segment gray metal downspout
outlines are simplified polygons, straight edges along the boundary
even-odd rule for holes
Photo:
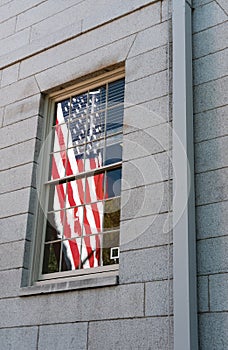
[[[174,350],[198,350],[198,345],[197,304],[196,281],[196,248],[195,225],[194,173],[194,155],[193,132],[193,109],[192,86],[192,43],[191,20],[191,1],[179,0],[173,0],[172,26],[173,32],[173,157],[174,179],[173,218],[174,225],[173,230],[173,245],[174,249],[173,266],[174,287],[173,291],[174,305]]]

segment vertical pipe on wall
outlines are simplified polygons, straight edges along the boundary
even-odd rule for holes
[[[173,0],[172,26],[173,32],[173,157],[174,179],[173,216],[174,227],[173,228],[173,240],[174,252],[173,263],[174,285],[173,295],[174,299],[174,350],[198,350],[197,320],[196,263],[195,211],[194,186],[194,155],[193,132],[193,109],[192,86],[192,43],[191,20],[191,1],[179,0]]]

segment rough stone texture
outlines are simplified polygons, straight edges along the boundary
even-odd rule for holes
[[[202,189],[196,195],[196,204],[198,205],[207,204],[215,202],[224,201],[228,199],[228,186],[227,182],[228,168],[223,168],[225,169],[222,169],[210,172],[198,174],[196,177],[196,187]]]
[[[15,25],[16,21],[16,17],[12,18],[9,18],[11,19],[5,21],[0,24],[0,39],[2,39],[11,35],[14,33]]]
[[[89,343],[88,350],[99,349],[101,343],[107,350],[118,349],[124,349],[128,350],[133,349],[138,349],[169,350],[169,322],[168,318],[163,317],[157,318],[150,318],[130,320],[99,322],[91,322],[89,326]]]
[[[193,32],[198,32],[205,29],[213,26],[226,21],[227,20],[227,16],[226,15],[219,5],[214,1],[212,1],[204,6],[196,8],[195,10],[193,24]]]
[[[227,254],[228,244],[228,236],[224,236],[226,237],[221,237],[217,238],[202,240],[198,241],[198,246],[197,244],[198,252],[198,270],[199,274],[209,274],[222,272],[226,272],[227,270],[228,258]]]
[[[22,239],[22,241],[12,242],[8,243],[0,244],[0,271],[15,268],[20,268],[24,266],[23,263],[24,249],[25,243]],[[24,263],[26,263],[25,260]]]
[[[225,49],[225,50],[217,52],[199,59],[195,60],[194,65],[194,84],[197,85],[226,76],[227,75],[228,65],[228,49]]]
[[[198,279],[198,311],[200,312],[204,312],[209,311],[209,287],[208,276],[199,276]]]
[[[16,297],[20,288],[21,282],[21,275],[22,269],[17,269],[19,268],[15,269],[7,270],[4,271],[0,271],[1,287],[1,298],[12,297]]]
[[[213,138],[224,136],[228,134],[228,117],[227,119],[228,111],[228,106],[225,106],[223,107],[197,114],[194,117],[195,140],[197,142],[198,142]]]
[[[228,288],[228,275],[227,273],[225,274],[211,275],[209,278],[209,282],[210,302],[210,310],[213,311],[228,311],[228,292],[227,294]]]
[[[172,281],[166,280],[164,281],[158,281],[146,283],[145,296],[145,315],[148,316],[155,316],[168,315],[173,313],[172,296],[173,291],[172,288]]]
[[[162,247],[157,247],[126,252],[122,252],[120,259],[120,283],[141,282],[150,281],[154,281],[162,279],[166,279],[169,275],[170,254],[168,246],[160,246]],[[148,271],[147,266],[151,266]]]
[[[25,327],[21,328],[14,328],[0,329],[0,340],[1,348],[5,350],[35,350],[37,349],[37,345],[38,327]]]
[[[227,48],[227,34],[226,36],[227,28],[227,23],[226,22],[220,24],[216,26],[195,34],[194,33],[193,40],[193,54],[194,58],[198,58],[202,56],[205,56],[211,53]]]
[[[228,335],[227,331],[228,325],[228,313],[213,313],[209,314],[203,314],[199,316],[199,326],[200,348],[202,350],[226,350],[228,347]]]
[[[41,326],[39,331],[39,335],[38,350],[58,350],[62,349],[73,350],[77,349],[78,350],[83,350],[87,349],[87,323],[78,323],[74,324],[69,322],[68,324]]]
[[[55,293],[43,295],[8,299],[4,299],[0,300],[0,307],[2,316],[0,320],[0,328],[7,327],[33,325],[37,325],[58,324],[71,322],[84,321],[125,318],[134,318],[143,316],[143,308],[144,300],[142,299],[144,288],[143,284],[132,284],[119,286],[85,290],[63,293]],[[9,310],[14,310],[14,314],[21,316],[19,317],[12,317]],[[34,312],[27,312],[31,310]]]
[[[22,214],[10,217],[8,217],[4,219],[0,219],[0,233],[1,231],[0,239],[0,243],[2,243],[19,240],[25,239],[26,234],[26,230],[28,230],[28,237],[31,237],[33,221],[34,221],[33,216],[34,215],[29,214],[25,213],[27,214]]]
[[[121,236],[120,234],[121,251],[128,251],[126,250],[145,248],[163,245],[167,244],[172,242],[172,234],[171,230],[172,226],[172,216],[168,214],[158,214],[141,218],[137,218],[121,222]]]
[[[13,65],[4,69],[3,70],[2,72],[1,87],[9,85],[12,83],[17,81],[18,77],[19,67],[19,63],[14,65]]]
[[[228,200],[223,202],[215,203],[207,205],[196,207],[196,220],[197,236],[199,239],[227,235],[227,220],[228,204]]]

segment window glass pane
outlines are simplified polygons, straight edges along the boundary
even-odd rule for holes
[[[62,238],[63,236],[63,227],[65,218],[65,214],[64,210],[63,210],[55,212],[49,213],[48,212],[47,217],[46,231],[45,240],[46,242],[50,241],[54,241]]]
[[[83,230],[83,234],[86,235],[95,234],[101,232],[103,221],[103,209],[104,207],[103,202],[97,202],[85,206],[84,209],[84,213]]]
[[[92,235],[84,237],[83,236],[82,242],[81,261],[81,267],[85,269],[87,268],[91,268],[95,267],[100,266],[100,261],[101,243],[101,239],[100,235]]]
[[[53,211],[60,210],[64,208],[65,208],[66,203],[66,183],[61,183],[63,184],[50,185],[49,188],[49,196],[48,211]]]
[[[81,205],[80,207],[76,207],[69,209],[68,208],[65,212],[64,231],[64,238],[68,238],[69,239],[75,237],[80,237],[82,234],[83,214],[83,208]]]
[[[123,105],[116,107],[111,109],[107,111],[107,120],[106,133],[107,135],[119,132],[122,130],[123,122],[123,114],[124,108],[123,110]]]
[[[102,200],[104,197],[104,183],[105,175],[104,173],[100,173],[92,176],[88,176],[86,180],[86,203],[97,202],[98,200]]]
[[[44,253],[43,266],[42,271],[43,275],[45,273],[51,273],[58,272],[59,270],[59,259],[60,255],[61,243],[59,242],[55,242],[57,243],[45,244]]]
[[[67,161],[67,156],[65,151],[60,151],[62,152],[58,152],[51,154],[50,153],[49,167],[50,165],[49,175],[49,179],[54,180],[61,178],[65,176]]]
[[[104,208],[104,231],[111,230],[119,228],[120,222],[120,198],[116,198],[109,200],[105,201]]]
[[[84,171],[84,155],[85,147],[84,145],[82,146],[76,146],[78,147],[68,149],[67,155],[68,155],[67,161],[66,174],[66,175],[70,176],[71,175],[76,175],[79,173]]]
[[[101,251],[102,259],[102,265],[104,266],[108,265],[117,264],[119,263],[119,231],[114,231],[116,232],[110,232],[106,234],[103,234],[102,239],[102,253]]]
[[[116,104],[123,103],[124,101],[124,79],[121,79],[114,82],[108,84],[108,107]]]
[[[64,240],[62,243],[61,265],[61,271],[73,270],[78,269],[80,268],[81,248],[81,240],[80,238],[78,239],[68,240]]]
[[[90,90],[89,93],[89,112],[92,113],[100,110],[105,108],[106,102],[106,86],[103,86],[96,89]]]
[[[80,206],[80,205],[85,203],[85,178],[81,178],[81,179],[74,180],[67,182],[67,192],[66,203],[66,207],[71,207]]]
[[[87,142],[93,141],[100,138],[104,137],[105,121],[105,112],[99,112],[88,115],[87,122]]]
[[[114,164],[112,163],[120,162],[122,159],[122,133],[121,135],[117,135],[109,138],[106,140],[106,144],[105,161],[105,165]]]
[[[120,196],[121,190],[121,172],[122,174],[121,168],[120,168],[112,170],[108,171],[107,170],[106,181],[106,198],[117,197],[115,196]]]
[[[68,148],[70,148],[74,146],[78,146],[86,142],[87,118],[86,116],[79,116],[71,118],[69,125],[69,133],[68,144]]]
[[[77,95],[72,97],[72,116],[75,117],[73,116],[83,117],[83,115],[87,114],[88,104],[88,94],[87,92],[79,95]]]
[[[102,140],[99,141],[91,142],[86,145],[85,158],[85,171],[88,171],[93,170],[99,168],[103,165],[103,157],[104,145],[104,141]]]

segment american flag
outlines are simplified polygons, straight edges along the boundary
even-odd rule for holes
[[[80,268],[98,267],[101,263],[101,237],[99,234],[102,228],[103,212],[103,202],[101,201],[104,197],[104,173],[102,173],[58,184],[55,189],[53,205],[55,225],[57,229],[57,238],[63,239],[62,254],[68,269],[72,270]],[[97,142],[97,138],[101,138],[104,132],[104,113],[99,113],[99,109],[102,108],[102,100],[103,96],[99,90],[94,92],[75,97],[70,102],[69,100],[58,103],[56,115],[54,143],[54,151],[59,151],[52,154],[52,170],[51,174],[52,180],[57,180],[64,176],[76,175],[82,172],[96,169],[102,166],[103,158],[101,145],[103,140]]]

